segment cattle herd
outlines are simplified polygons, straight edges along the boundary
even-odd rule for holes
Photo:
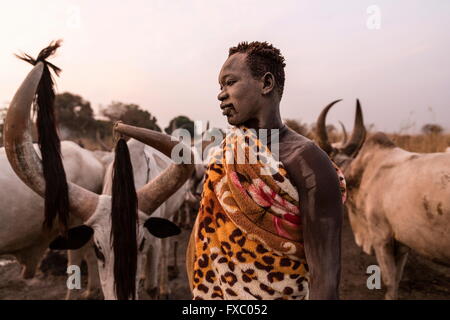
[[[133,277],[119,277],[115,266],[125,262],[114,257],[120,250],[109,236],[120,228],[111,216],[114,154],[110,152],[91,152],[70,141],[61,142],[61,152],[68,183],[71,217],[67,239],[59,236],[56,226],[48,232],[42,232],[45,186],[38,146],[33,145],[30,130],[30,109],[43,72],[43,64],[38,62],[17,91],[10,105],[5,123],[5,147],[0,149],[0,183],[2,190],[0,194],[0,255],[13,255],[22,266],[22,278],[32,279],[47,248],[67,250],[68,265],[80,265],[82,260],[87,262],[89,281],[83,298],[92,298],[94,293],[101,289],[105,299],[117,299],[138,298],[138,289],[140,282],[153,299],[170,297],[168,264],[172,237],[180,232],[177,225],[192,226],[192,214],[198,204],[205,169],[203,165],[176,164],[169,158],[176,142],[167,135],[117,123],[115,130],[132,138],[127,143],[133,170],[133,175],[139,206],[135,236],[137,269]],[[386,290],[386,299],[397,299],[399,285],[408,254],[411,250],[433,261],[450,266],[450,152],[423,154],[408,152],[398,147],[383,133],[368,135],[364,125],[362,109],[357,101],[354,131],[346,142],[332,144],[327,140],[326,115],[336,101],[326,107],[318,118],[316,128],[316,142],[343,171],[347,184],[346,209],[356,243],[366,254],[375,254]],[[71,299],[72,291],[67,289],[66,299]]]

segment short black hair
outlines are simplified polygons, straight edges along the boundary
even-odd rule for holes
[[[284,69],[285,65],[285,60],[279,49],[275,48],[273,45],[266,42],[252,41],[254,42],[240,42],[237,46],[229,48],[229,57],[236,53],[246,53],[247,57],[246,60],[252,75],[255,79],[263,76],[266,72],[270,72],[274,75],[277,88],[281,98],[284,90],[285,74]]]

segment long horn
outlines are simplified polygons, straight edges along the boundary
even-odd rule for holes
[[[343,99],[339,99],[332,102],[325,107],[320,114],[317,120],[316,125],[316,137],[319,147],[323,150],[328,154],[332,153],[333,148],[329,142],[326,127],[326,117],[329,110],[332,106],[338,102],[339,102]]]
[[[343,136],[343,141],[342,143],[343,145],[346,144],[346,143],[348,139],[348,137],[346,129],[344,125],[341,121],[338,122],[340,123],[342,130],[343,134],[344,138]]]
[[[43,72],[44,65],[40,61],[30,72],[17,91],[11,103],[6,116],[4,126],[4,136],[5,150],[9,161],[14,171],[24,183],[42,197],[45,197],[45,183],[41,161],[33,146],[30,127],[31,127],[30,114],[31,105]],[[68,182],[69,194],[70,211],[77,216],[86,221],[94,211],[97,205],[98,199],[97,195],[74,184]]]
[[[165,201],[180,188],[191,175],[194,169],[194,164],[172,164],[154,179],[137,191],[139,209],[149,215],[150,215]],[[172,141],[172,137],[166,134],[151,130],[127,125],[120,123],[116,123],[114,130],[126,135],[142,142],[158,150],[170,158],[173,148],[180,142],[176,141]],[[192,150],[187,146],[184,148],[189,148],[191,160],[193,159]]]
[[[356,155],[359,150],[362,146],[364,142],[366,135],[366,129],[364,125],[362,110],[360,104],[359,99],[357,99],[354,127],[351,138],[350,139],[343,149],[344,153],[350,156]]]

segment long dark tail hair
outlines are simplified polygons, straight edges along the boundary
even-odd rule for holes
[[[61,69],[45,60],[53,55],[60,46],[61,40],[59,40],[51,43],[39,53],[37,59],[33,59],[30,55],[24,54],[22,56],[16,55],[17,57],[34,65],[42,61],[44,65],[43,73],[40,81],[38,87],[34,105],[37,109],[38,142],[41,153],[44,179],[46,184],[45,191],[45,210],[44,229],[49,230],[52,228],[54,219],[58,216],[59,220],[60,232],[66,236],[69,217],[69,205],[68,186],[61,156],[61,145],[56,129],[54,109],[55,94],[54,89],[54,83],[50,71],[50,67],[58,77]]]
[[[112,187],[111,232],[110,236],[112,240],[115,260],[114,261],[114,270],[115,288],[117,299],[122,300],[135,299],[137,264],[137,242],[136,238],[137,228],[137,216],[138,202],[135,188],[133,172],[130,156],[127,144],[124,139],[120,138],[116,144],[113,171]]]

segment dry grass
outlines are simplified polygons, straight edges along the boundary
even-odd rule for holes
[[[388,133],[388,135],[393,142],[398,146],[408,151],[422,153],[445,152],[446,148],[450,146],[450,134],[437,133],[412,135],[399,133]],[[284,122],[295,131],[311,139],[314,139],[314,135],[311,131],[311,126],[292,119],[288,119]],[[341,141],[343,137],[342,131],[334,130],[328,131],[329,140],[331,143]],[[368,132],[369,135],[374,132]],[[349,131],[348,135],[352,134]]]
[[[447,147],[450,146],[450,134],[433,134],[409,135],[393,134],[389,134],[389,137],[400,147],[408,151],[414,152],[425,153],[440,152],[444,152]]]

